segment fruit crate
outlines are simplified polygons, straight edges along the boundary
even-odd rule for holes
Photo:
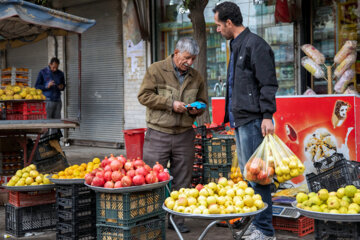
[[[69,164],[66,158],[60,153],[58,153],[58,154],[52,157],[38,161],[33,161],[34,165],[36,165],[37,169],[40,173],[53,173],[61,171],[69,167]]]
[[[74,235],[70,233],[66,234],[56,234],[56,239],[59,240],[75,240],[73,239],[80,240],[95,240],[96,238],[96,231],[95,234],[87,232],[82,234],[76,235]]]
[[[333,239],[349,240],[360,239],[360,223],[358,222],[341,222],[341,223],[330,221],[315,220],[315,239],[318,240],[323,240],[328,239],[335,240]]]
[[[196,128],[195,129],[196,134],[197,136],[201,136],[202,139],[211,139],[213,135],[213,132],[217,132],[220,131],[225,130],[225,126],[224,125],[220,125],[222,126],[219,126],[211,128],[206,128],[206,126],[200,126]]]
[[[135,239],[148,240],[166,240],[165,223],[165,215],[163,214],[155,218],[146,220],[141,222],[134,226],[128,227],[115,226],[103,224],[96,224],[97,230],[97,240],[109,240],[107,239],[116,240],[131,240]]]
[[[296,219],[286,218],[275,216],[274,216],[272,221],[274,229],[277,230],[282,230],[289,231],[295,233],[300,237],[304,236],[313,232],[314,232],[314,219],[309,218],[304,216],[300,216],[300,217]]]
[[[230,179],[231,169],[231,164],[224,164],[218,165],[208,164],[204,164],[204,170],[203,179],[203,183],[206,184],[210,182],[214,182],[216,183],[220,177],[224,177],[228,179]]]
[[[16,171],[23,168],[23,164],[24,164],[23,160],[23,156],[22,151],[18,151],[16,152],[0,152],[0,175],[15,175]]]
[[[59,221],[56,226],[58,235],[72,236],[74,240],[75,239],[78,239],[79,236],[86,235],[89,233],[94,237],[96,236],[96,219],[93,217],[86,217],[88,218],[83,218],[79,220],[73,221],[75,220],[67,221]]]
[[[306,175],[307,184],[308,184],[309,191],[313,192],[317,192],[321,189],[324,188],[329,191],[337,191],[338,188],[344,187],[347,185],[354,185],[358,188],[360,188],[360,162],[357,162],[343,159],[336,162],[333,168],[321,173],[316,175],[317,174],[311,173]]]
[[[46,103],[42,101],[41,102],[37,101],[36,102],[27,100],[27,101],[23,100],[25,101],[14,102],[10,101],[11,102],[6,102],[5,109],[6,107],[6,120],[33,120],[46,119]]]
[[[316,162],[314,162],[314,166],[316,169],[318,173],[320,173],[328,170],[334,167],[334,164],[338,161],[342,160],[346,160],[343,155],[344,154],[338,153],[334,153],[333,155],[320,161]]]
[[[127,193],[119,194],[121,193],[108,193],[96,192],[96,198],[97,224],[107,224],[121,226],[132,226],[136,224],[136,222],[158,215],[164,212],[162,209],[162,205],[165,199],[165,187],[161,187],[150,191],[135,192]]]
[[[47,229],[51,229],[56,227],[57,220],[56,215],[56,208],[55,204],[51,204],[41,205],[26,207],[16,207],[10,204],[5,204],[5,232],[16,237],[21,237],[27,232],[42,230]]]
[[[205,140],[204,143],[204,163],[216,165],[223,164],[231,164],[232,162],[232,155],[234,151],[235,153],[236,147],[234,139],[217,139],[213,138],[215,139]]]
[[[76,197],[80,197],[84,195],[93,194],[94,198],[95,196],[95,192],[88,187],[83,184],[74,184],[66,185],[56,184],[56,191],[57,197],[61,198]]]
[[[191,182],[191,186],[194,187],[196,187],[196,185],[203,183],[203,178],[201,177],[197,177],[199,178],[192,178]]]
[[[84,195],[83,195],[80,197],[76,197],[61,198],[57,196],[56,199],[56,203],[59,208],[61,207],[61,209],[75,209],[75,210],[82,207],[94,207],[96,204],[96,198],[94,194],[92,193]]]
[[[82,219],[86,218],[90,218],[95,219],[96,217],[96,211],[95,206],[88,205],[86,206],[80,207],[76,209],[70,208],[72,209],[66,209],[60,206],[58,206],[58,209],[57,214],[59,222],[70,221],[79,221]]]
[[[9,191],[9,197],[8,202],[13,205],[17,207],[24,207],[40,205],[47,204],[55,203],[56,202],[55,191],[53,190],[46,190],[42,191],[33,191],[25,192],[13,191]]]

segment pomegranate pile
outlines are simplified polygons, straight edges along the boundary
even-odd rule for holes
[[[108,158],[106,157],[100,162],[100,167],[85,175],[85,183],[92,186],[108,188],[119,188],[149,184],[166,181],[170,179],[169,172],[162,165],[157,162],[152,168],[139,158],[131,160],[127,160],[123,155],[116,157],[112,155]]]

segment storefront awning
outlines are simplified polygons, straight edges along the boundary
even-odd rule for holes
[[[94,25],[95,25],[95,20],[91,20],[41,6],[21,0],[0,0],[0,49],[19,47],[30,42],[35,42],[43,39],[50,35],[56,36],[60,35],[64,35],[70,32],[81,34]]]

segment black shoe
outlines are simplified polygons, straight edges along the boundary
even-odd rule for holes
[[[189,228],[184,224],[182,223],[181,223],[177,224],[177,226],[178,230],[182,233],[186,233],[190,232]],[[175,230],[172,224],[170,222],[168,225],[168,229],[173,230]]]

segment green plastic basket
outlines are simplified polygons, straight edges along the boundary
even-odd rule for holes
[[[213,182],[217,183],[219,178],[221,177],[225,177],[228,179],[230,179],[231,168],[231,164],[215,165],[204,164],[204,175],[203,180],[204,178],[204,184],[208,184],[209,182]]]
[[[131,240],[135,239],[148,240],[165,240],[165,213],[155,218],[149,219],[142,222],[134,226],[130,227],[125,227],[115,226],[104,224],[97,224],[97,240]]]
[[[163,213],[162,205],[165,199],[165,187],[159,188],[148,191],[125,193],[122,194],[118,193],[108,193],[96,192],[96,202],[97,224],[108,224],[118,226],[133,226],[138,222]]]
[[[212,138],[214,139],[206,140],[204,142],[204,147],[205,159],[204,163],[217,165],[222,164],[231,164],[233,152],[235,152],[236,148],[235,140],[233,139],[224,139]]]

